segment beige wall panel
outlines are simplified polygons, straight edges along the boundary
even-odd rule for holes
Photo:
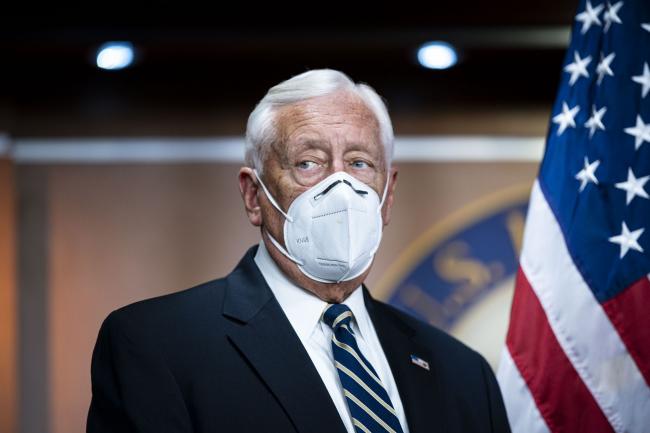
[[[17,394],[17,319],[16,315],[17,305],[15,269],[15,218],[14,185],[14,172],[12,162],[0,158],[0,431],[9,433],[16,432]]]
[[[90,396],[90,367],[91,353],[101,321],[112,310],[130,302],[183,289],[224,274],[232,268],[243,253],[258,237],[258,232],[247,223],[240,201],[236,177],[238,166],[189,165],[185,166],[112,166],[56,167],[51,170],[51,238],[50,242],[51,272],[50,319],[52,433],[82,433]]]

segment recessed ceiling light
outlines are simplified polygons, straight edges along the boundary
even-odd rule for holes
[[[417,56],[420,65],[426,68],[439,70],[451,68],[457,63],[458,59],[457,53],[454,47],[448,43],[440,41],[434,41],[423,44],[419,49]]]
[[[97,67],[107,70],[117,70],[125,68],[131,65],[134,59],[134,50],[133,45],[129,42],[107,42],[98,48],[96,58],[96,63]]]

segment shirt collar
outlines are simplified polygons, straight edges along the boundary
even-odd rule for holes
[[[298,286],[283,273],[270,255],[263,241],[261,241],[254,259],[264,278],[301,341],[306,342],[318,325],[324,310],[328,304],[310,292]],[[355,321],[361,336],[368,335],[370,323],[369,316],[365,306],[363,292],[360,285],[343,303],[349,307],[354,315]]]

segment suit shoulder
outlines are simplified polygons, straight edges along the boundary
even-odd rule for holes
[[[190,316],[199,313],[202,308],[210,307],[212,311],[222,303],[222,295],[226,279],[221,278],[199,284],[190,288],[175,292],[137,301],[119,308],[110,313],[106,320],[137,322],[152,322],[178,319],[184,316]]]

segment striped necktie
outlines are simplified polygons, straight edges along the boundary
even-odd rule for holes
[[[351,310],[345,304],[331,304],[324,310],[323,321],[333,329],[332,346],[334,360],[356,433],[403,433],[402,429],[389,397],[372,365],[363,355],[358,347],[354,333],[350,327],[350,323],[353,317]]]

